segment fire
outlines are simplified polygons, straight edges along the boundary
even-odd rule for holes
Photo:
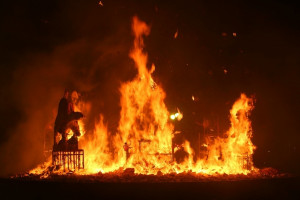
[[[85,150],[85,165],[86,165],[84,173],[88,174],[99,173],[97,172],[105,173],[110,171],[114,171],[120,167],[112,164],[113,158],[111,152],[110,154],[109,143],[109,138],[111,138],[111,135],[103,121],[103,117],[101,114],[99,120],[95,125],[95,128],[92,136],[90,137],[86,137],[82,142],[83,149]]]
[[[123,84],[120,89],[121,95],[121,116],[119,126],[119,133],[114,142],[114,146],[121,146],[126,142],[130,144],[132,148],[126,163],[127,167],[135,168],[136,172],[140,173],[151,174],[155,173],[159,170],[165,170],[170,164],[171,158],[172,138],[173,126],[169,121],[169,113],[164,103],[165,93],[161,87],[154,82],[151,75],[154,71],[155,67],[153,64],[150,70],[147,69],[147,54],[143,52],[144,45],[143,40],[143,35],[147,36],[150,32],[149,27],[143,22],[139,21],[137,17],[134,17],[132,27],[135,38],[134,42],[134,46],[130,53],[130,57],[134,60],[138,71],[138,73],[134,80]],[[124,154],[122,155],[118,155],[120,159],[124,159]]]
[[[178,36],[178,29],[177,29],[174,35],[174,39],[176,39]]]
[[[246,174],[255,169],[253,165],[252,158],[253,153],[255,148],[251,140],[252,134],[251,123],[248,117],[250,112],[253,108],[253,99],[249,98],[244,94],[241,94],[240,98],[235,102],[230,112],[230,116],[231,126],[225,135],[225,138],[220,138],[215,139],[214,144],[208,146],[208,151],[209,151],[207,160],[203,164],[209,171],[213,170],[219,173],[234,174],[239,174],[241,173]]]
[[[150,29],[147,24],[134,17],[132,23],[132,30],[135,38],[133,47],[129,55],[134,61],[138,72],[136,76],[133,80],[121,84],[120,89],[121,98],[120,103],[121,107],[119,124],[117,133],[110,133],[104,121],[104,117],[100,115],[99,119],[95,125],[92,135],[85,134],[80,139],[80,146],[85,152],[85,170],[76,172],[80,174],[89,174],[115,172],[128,168],[133,168],[135,173],[140,174],[157,174],[180,173],[189,171],[197,173],[208,174],[246,174],[257,169],[253,166],[252,157],[255,147],[252,143],[251,139],[252,135],[251,123],[248,117],[253,108],[253,99],[241,94],[240,98],[234,103],[230,112],[230,117],[231,127],[223,136],[219,136],[212,140],[207,139],[206,143],[201,145],[207,149],[205,157],[196,157],[195,153],[188,140],[178,146],[174,145],[172,140],[177,131],[174,130],[173,120],[180,120],[184,116],[177,108],[177,113],[170,114],[164,102],[166,94],[160,85],[156,84],[152,77],[155,67],[153,63],[150,69],[147,68],[147,64],[148,56],[144,49],[143,37],[150,35]],[[177,163],[174,159],[174,150],[176,151],[182,147],[187,154],[183,162]],[[82,133],[84,133],[84,124],[79,120]],[[86,107],[80,106],[75,108],[81,111]],[[84,111],[88,112],[89,108]]]

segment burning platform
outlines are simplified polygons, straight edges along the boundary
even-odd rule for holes
[[[83,149],[79,149],[77,150],[53,151],[52,154],[52,165],[56,168],[63,168],[63,171],[72,171],[77,170],[84,169],[84,151]]]

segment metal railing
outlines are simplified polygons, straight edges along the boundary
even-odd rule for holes
[[[65,172],[67,168],[68,171],[73,170],[84,169],[84,151],[83,149],[80,149],[76,150],[71,150],[57,151],[53,151],[52,154],[52,164],[55,166],[63,167],[63,169]]]

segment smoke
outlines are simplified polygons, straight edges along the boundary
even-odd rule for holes
[[[12,72],[12,78],[7,85],[7,94],[11,96],[6,96],[2,105],[10,104],[11,110],[2,108],[9,118],[18,118],[12,123],[11,128],[4,133],[5,137],[0,144],[0,163],[4,163],[0,166],[0,176],[6,176],[24,172],[34,167],[45,159],[44,150],[48,150],[53,143],[53,126],[57,111],[58,103],[63,94],[65,88],[79,91],[81,100],[87,102],[91,105],[91,109],[89,113],[84,113],[86,116],[85,120],[88,134],[93,130],[95,121],[102,112],[112,129],[117,126],[119,111],[119,89],[120,82],[129,78],[131,73],[134,74],[134,68],[129,61],[128,52],[131,44],[130,25],[131,20],[120,22],[118,28],[96,41],[88,38],[80,38],[64,44],[58,44],[53,46],[51,51],[39,53],[37,52],[27,53],[16,63]],[[126,27],[130,31],[125,31]]]
[[[124,4],[111,2],[100,8],[97,1],[63,1],[55,1],[44,3],[23,1],[18,4],[6,3],[8,9],[1,14],[10,22],[1,24],[1,29],[5,30],[4,35],[5,40],[0,51],[3,58],[1,64],[2,69],[1,80],[1,113],[3,117],[1,125],[3,132],[0,137],[0,162],[4,164],[0,165],[0,176],[13,175],[31,169],[44,160],[44,148],[49,149],[53,143],[53,126],[57,111],[58,103],[65,89],[77,90],[80,94],[80,100],[89,103],[91,108],[89,113],[82,113],[86,116],[85,121],[87,135],[93,132],[95,122],[101,113],[104,117],[104,121],[113,133],[118,127],[120,107],[120,97],[119,88],[121,83],[134,77],[136,70],[128,55],[132,42],[131,27],[131,17],[135,11],[124,9]]]
[[[29,168],[34,164],[41,161],[43,154],[43,142],[45,131],[49,122],[53,121],[55,110],[55,102],[58,97],[58,100],[65,81],[65,77],[68,77],[68,73],[70,73],[70,67],[66,65],[63,61],[58,62],[56,56],[51,56],[48,58],[44,56],[37,57],[33,63],[23,64],[13,73],[13,82],[11,88],[13,96],[7,98],[13,99],[15,105],[22,114],[22,120],[8,133],[10,137],[6,143],[2,145],[0,149],[2,153],[0,157],[1,163],[6,163],[1,170],[1,175],[19,172]]]

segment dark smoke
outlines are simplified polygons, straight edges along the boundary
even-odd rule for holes
[[[65,31],[70,31],[75,26],[76,32],[69,35],[56,36],[57,33],[45,33],[51,28],[37,27],[46,37],[39,40],[58,39],[54,43],[41,47],[30,36],[26,36],[34,43],[27,47],[23,47],[25,41],[15,42],[15,38],[11,38],[15,48],[21,47],[25,50],[17,50],[20,54],[13,55],[17,61],[9,60],[2,65],[12,66],[12,70],[6,70],[6,74],[11,76],[9,79],[3,76],[6,86],[2,86],[1,110],[3,114],[3,122],[9,124],[2,124],[5,131],[1,137],[0,157],[1,165],[0,176],[11,175],[33,168],[44,160],[44,137],[49,135],[56,115],[58,103],[63,94],[65,88],[78,91],[81,95],[81,100],[91,103],[92,107],[91,112],[86,114],[86,126],[88,130],[92,129],[96,119],[100,113],[104,114],[112,129],[116,129],[119,112],[119,86],[122,80],[128,80],[134,73],[133,62],[127,57],[131,44],[130,23],[130,17],[117,22],[108,20],[104,22],[101,15],[95,19],[91,18],[94,13],[84,16],[88,11],[81,14],[82,20],[76,21],[71,20],[69,26],[57,19],[62,13],[53,13],[45,19],[40,22],[44,27],[44,20],[52,27],[66,25]],[[31,20],[39,21],[39,12],[31,7],[36,4],[23,5],[28,12],[32,9],[36,12],[34,18],[27,21],[28,26]],[[64,12],[71,12],[65,3],[56,2],[57,6],[62,8]],[[64,19],[73,17],[78,18],[74,12],[64,15]],[[69,4],[73,8],[79,9],[80,4]],[[46,137],[47,146],[52,137]],[[96,28],[96,33],[89,33]],[[29,30],[24,32],[28,34],[33,30]],[[83,37],[80,32],[85,32]],[[21,20],[17,16],[15,20]],[[14,28],[19,29],[19,25]]]

